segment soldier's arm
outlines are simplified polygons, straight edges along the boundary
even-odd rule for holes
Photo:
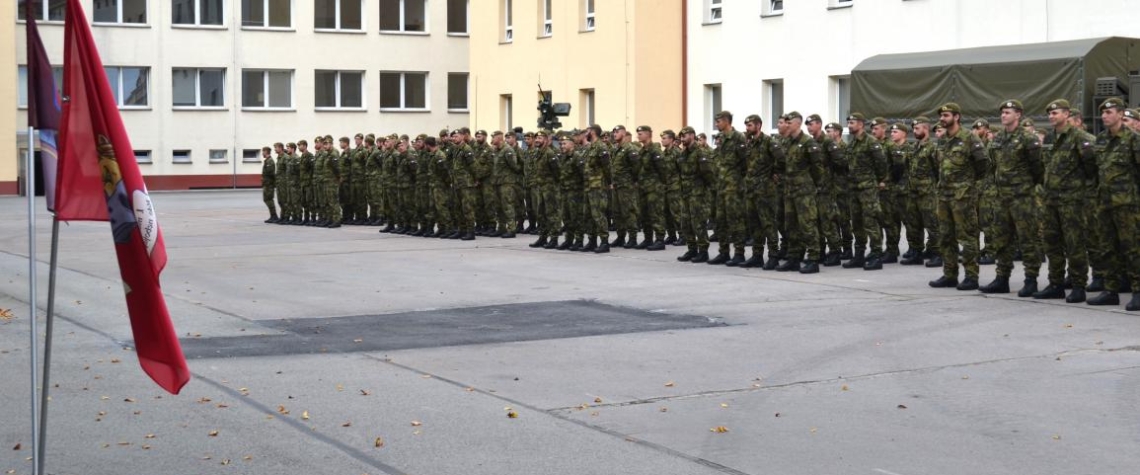
[[[770,136],[766,136],[767,146],[767,150],[773,164],[772,172],[773,176],[763,178],[771,179],[775,178],[784,167],[786,163],[786,151],[779,142]]]
[[[1043,183],[1044,169],[1043,154],[1040,142],[1036,135],[1031,134],[1027,134],[1028,141],[1026,145],[1026,149],[1025,156],[1034,184],[1039,184]]]
[[[878,143],[873,143],[870,147],[871,164],[877,180],[881,183],[885,183],[889,177],[888,178],[889,168],[889,160],[884,153],[882,145]]]
[[[1080,160],[1080,164],[1087,179],[1095,183],[1098,177],[1098,173],[1096,160],[1095,139],[1086,133],[1083,137],[1078,137],[1078,151]]]
[[[829,146],[825,152],[826,166],[832,173],[839,174],[844,173],[845,163],[843,149],[837,144],[833,142],[829,142]]]
[[[981,141],[971,136],[971,140],[966,144],[968,148],[967,152],[971,158],[971,163],[974,169],[975,175],[975,179],[980,180],[984,178],[987,171],[991,169],[991,162],[985,146]]]
[[[809,161],[809,173],[816,187],[823,185],[823,180],[826,175],[826,171],[824,167],[824,156],[822,148],[814,140],[810,140],[805,144],[807,147],[807,153]]]

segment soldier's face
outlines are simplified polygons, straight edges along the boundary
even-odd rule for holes
[[[899,129],[891,130],[891,140],[897,143],[901,143],[905,142],[907,137],[907,133]]]
[[[731,124],[727,118],[716,118],[714,121],[714,125],[718,131],[724,132],[728,130]]]
[[[681,139],[682,143],[686,146],[690,146],[694,143],[695,139],[695,134],[688,133],[683,135],[682,135]]]
[[[506,136],[506,140],[508,145],[513,146],[517,145],[517,139],[515,135],[511,134]]]
[[[362,144],[363,142],[363,138],[357,137],[355,139],[355,146],[359,148]]]
[[[842,129],[835,128],[827,129],[827,133],[830,138],[835,141],[841,140],[842,136]]]
[[[1082,124],[1082,119],[1079,117],[1074,115],[1070,115],[1068,118],[1068,122],[1071,127],[1080,127]]]
[[[917,140],[921,140],[927,137],[928,134],[929,124],[920,123],[914,125],[914,135]]]
[[[855,135],[863,131],[864,125],[862,121],[856,120],[847,120],[847,126],[850,134]]]
[[[979,138],[987,138],[988,130],[988,128],[982,127],[978,127],[974,129],[974,134]]]
[[[1069,111],[1062,109],[1055,109],[1048,112],[1049,120],[1051,125],[1055,128],[1059,128],[1066,124],[1069,118]]]
[[[417,150],[422,150],[424,147],[424,142],[421,140],[417,139],[414,143],[413,147]]]
[[[567,138],[565,138],[560,142],[561,146],[561,150],[566,153],[572,152],[574,145],[573,141]]]
[[[295,154],[296,150],[296,148],[294,147],[288,147],[288,153],[293,154]]]
[[[502,145],[503,141],[503,136],[501,135],[494,135],[492,139],[492,145],[496,146],[497,147]]]
[[[945,134],[945,129],[943,128],[939,128],[935,130],[935,134],[937,138],[941,139]]]
[[[755,135],[759,132],[759,127],[756,122],[745,122],[745,128],[746,132],[750,135]]]
[[[1134,130],[1140,129],[1140,121],[1127,117],[1123,119],[1125,126],[1126,126]]]
[[[1004,127],[1008,129],[1015,127],[1020,123],[1021,117],[1021,113],[1011,108],[1003,108],[1001,111],[1001,122]]]
[[[808,131],[810,135],[816,136],[819,134],[822,128],[822,121],[812,121],[807,124]]]
[[[277,154],[281,154],[285,151],[284,150],[283,146],[276,146],[275,144],[274,149],[275,153]]]
[[[301,144],[300,146],[299,144],[300,151],[303,153],[307,151],[307,144]]]
[[[949,127],[956,122],[955,114],[951,112],[941,112],[939,116],[939,123],[944,127]]]
[[[265,158],[270,158],[271,154],[269,150],[263,150],[262,153],[262,157]]]
[[[647,143],[651,141],[652,137],[652,133],[648,131],[637,131],[638,136],[638,140],[643,143]]]
[[[477,134],[476,137],[476,142],[480,144],[482,144],[486,143],[486,135],[481,134]]]
[[[872,129],[872,134],[877,138],[881,139],[885,137],[886,133],[886,124],[875,124]]]
[[[672,146],[674,139],[668,136],[664,136],[662,137],[661,138],[661,142],[662,146],[667,148],[668,147]]]
[[[536,143],[536,138],[534,137],[526,137],[525,139],[524,137],[524,142],[528,147],[528,148]]]
[[[1101,117],[1104,123],[1105,127],[1111,128],[1115,128],[1120,125],[1123,115],[1118,109],[1110,107],[1111,108],[1105,108],[1101,113]]]

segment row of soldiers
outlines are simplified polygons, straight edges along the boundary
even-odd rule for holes
[[[466,240],[482,235],[510,238],[523,231],[540,235],[531,247],[605,253],[613,246],[661,251],[668,242],[688,246],[680,261],[814,273],[821,265],[874,270],[892,262],[943,268],[943,276],[931,286],[978,290],[979,227],[985,225],[987,241],[998,263],[998,277],[981,291],[1006,293],[1015,253],[1025,257],[1026,284],[1018,295],[1064,299],[1065,261],[1069,261],[1070,301],[1083,301],[1088,269],[1082,269],[1074,246],[1090,234],[1109,251],[1096,251],[1105,290],[1089,303],[1110,303],[1127,283],[1122,272],[1134,269],[1136,223],[1095,230],[1068,211],[1058,214],[1060,232],[1046,218],[1055,194],[1061,202],[1081,197],[1083,206],[1101,210],[1101,192],[1134,196],[1137,173],[1130,172],[1131,192],[1097,176],[1097,163],[1060,184],[1048,181],[1063,171],[1048,164],[1066,161],[1064,147],[1048,147],[1022,124],[1020,102],[1008,101],[999,108],[1004,129],[974,135],[962,127],[960,107],[951,103],[940,108],[937,122],[924,117],[893,124],[855,112],[846,119],[851,141],[843,141],[843,125],[792,112],[778,118],[777,135],[764,134],[760,116],[746,117],[744,134],[734,129],[731,112],[716,113],[716,148],[706,145],[691,127],[661,133],[657,142],[650,127],[640,126],[632,133],[620,126],[605,132],[597,125],[582,130],[525,134],[522,147],[514,134],[476,132],[473,138],[467,128],[441,132],[439,138],[422,135],[409,145],[407,137],[390,136],[379,144],[370,136],[357,135],[357,148],[350,148],[347,137],[340,140],[341,153],[331,149],[331,137],[324,137],[316,158],[277,150],[289,177],[298,166],[302,190],[277,184],[282,216],[276,217],[271,190],[265,193],[272,221],[333,226],[341,223],[389,225],[380,231]],[[306,162],[319,163],[325,154],[320,190],[304,192]],[[1049,286],[1039,292],[1036,287],[1042,241],[1050,263]],[[1119,111],[1118,126],[1136,119],[1119,101],[1102,104],[1102,110]],[[1072,109],[1062,100],[1053,102],[1047,114],[1066,116]],[[1054,126],[1054,144],[1069,144],[1067,132]],[[909,252],[899,255],[904,223]],[[708,255],[711,241],[719,242],[716,257]],[[966,279],[958,281],[959,253]],[[1135,209],[1135,199],[1112,198],[1129,204]],[[1135,296],[1129,310],[1140,305]]]

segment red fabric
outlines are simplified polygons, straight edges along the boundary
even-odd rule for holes
[[[68,0],[65,33],[63,108],[57,200],[57,217],[61,220],[97,220],[110,221],[138,357],[143,370],[166,391],[176,395],[191,377],[160,288],[159,277],[167,259],[163,240],[149,196],[107,79],[86,18],[78,0]]]

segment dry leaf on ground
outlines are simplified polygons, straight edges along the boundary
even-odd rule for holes
[[[720,433],[725,433],[730,432],[728,428],[724,426],[717,426],[710,429],[711,432]]]

